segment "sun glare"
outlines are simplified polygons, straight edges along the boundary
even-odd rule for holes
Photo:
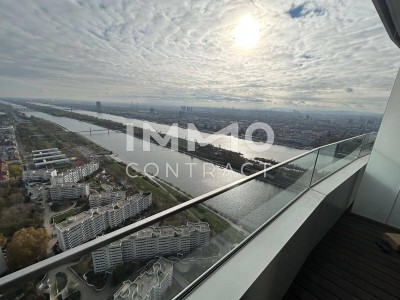
[[[236,26],[234,34],[235,41],[237,46],[244,48],[251,48],[255,46],[259,40],[260,36],[260,26],[259,22],[255,19],[251,17],[246,17],[242,19],[241,20],[237,26]]]

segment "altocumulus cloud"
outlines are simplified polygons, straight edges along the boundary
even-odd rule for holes
[[[194,104],[228,103],[245,107],[296,106],[303,107],[350,108],[376,111],[384,108],[400,61],[400,53],[387,36],[371,2],[363,0],[346,1],[330,0],[313,1],[259,0],[171,0],[103,1],[3,0],[0,12],[0,96],[123,100],[132,99],[168,103],[190,101]],[[261,33],[259,43],[252,49],[238,49],[233,37],[235,27],[245,15],[260,21]]]

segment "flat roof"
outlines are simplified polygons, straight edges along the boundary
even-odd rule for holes
[[[43,156],[47,156],[55,154],[61,154],[63,153],[59,150],[55,151],[53,151],[45,152],[35,153],[31,155],[36,158],[39,157]]]
[[[67,230],[84,221],[92,217],[97,214],[103,214],[108,211],[112,211],[117,208],[122,208],[129,204],[131,202],[130,201],[134,200],[133,197],[129,197],[129,198],[112,203],[107,205],[94,208],[91,209],[83,212],[77,215],[69,217],[64,221],[57,224],[56,223],[56,227],[60,230]],[[54,186],[64,185],[62,184],[55,184],[57,185],[52,185],[51,188]],[[68,183],[71,185],[78,185],[75,183]]]
[[[68,183],[55,184],[51,185],[50,189],[51,188],[60,186],[61,187],[65,187],[82,186],[87,186],[90,184],[84,183],[80,183],[66,182]]]
[[[132,282],[128,280],[123,282],[123,284],[120,288],[114,295],[114,300],[120,300],[125,299],[136,300],[145,299],[149,295],[151,290],[155,287],[160,286],[162,281],[168,273],[172,273],[173,269],[173,263],[170,261],[162,257],[160,257],[153,265],[151,269],[145,272],[140,275]]]
[[[38,157],[34,157],[33,160],[34,162],[41,161],[45,161],[50,159],[59,158],[64,158],[66,157],[65,154],[61,154],[53,155],[51,154],[47,156]]]
[[[44,173],[56,171],[55,169],[40,169],[38,170],[27,170],[22,173],[24,173],[28,174],[29,173]]]
[[[48,148],[46,149],[32,150],[31,154],[32,152],[32,154],[36,153],[47,152],[51,151],[60,150],[57,148]]]
[[[114,192],[105,192],[93,194],[91,194],[90,193],[89,200],[94,199],[107,198],[116,197],[120,195],[124,197],[126,196],[126,192],[124,191],[118,191]]]
[[[196,231],[205,232],[210,231],[210,227],[208,223],[203,222],[195,223],[189,222],[185,225],[175,227],[173,226],[168,226],[156,227],[152,226],[145,228],[123,238],[122,239],[110,244],[111,245],[120,245],[123,240],[134,239],[138,239],[154,237],[168,237],[173,236],[176,234],[182,236],[189,236],[191,232]]]
[[[62,163],[65,162],[69,162],[69,159],[67,158],[63,159],[49,161],[45,161],[36,163],[35,164],[36,167],[52,164]]]

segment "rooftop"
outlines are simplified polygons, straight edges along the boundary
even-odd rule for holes
[[[35,157],[32,159],[34,162],[47,161],[55,160],[59,158],[64,158],[66,157],[65,154],[57,154],[53,155],[51,152],[49,155],[39,157]]]
[[[44,149],[34,150],[33,149],[32,154],[40,153],[49,152],[56,151],[59,149],[57,148],[47,148],[49,149]]]
[[[69,158],[65,158],[63,159],[54,160],[48,161],[44,160],[43,162],[35,162],[35,167],[39,167],[51,164],[54,164],[65,163],[69,162]]]
[[[27,170],[23,172],[23,173],[27,175],[32,174],[41,173],[39,174],[46,173],[50,173],[57,170],[53,169],[40,169],[38,170]]]
[[[74,186],[78,187],[82,186],[86,186],[89,184],[81,183],[71,183],[67,182],[69,183],[55,184],[51,185],[51,188],[56,187],[74,187]]]
[[[126,192],[124,191],[119,191],[115,192],[106,192],[94,194],[91,194],[89,197],[89,199],[94,199],[107,198],[114,197],[112,196],[118,197],[120,195],[124,197],[126,194]]]
[[[59,154],[63,154],[62,153],[60,150],[56,150],[54,151],[41,152],[37,153],[32,153],[32,156],[35,158],[47,156]]]
[[[128,280],[124,282],[120,289],[114,294],[114,300],[125,299],[136,300],[145,299],[149,295],[152,288],[159,286],[161,282],[164,278],[166,274],[170,273],[173,269],[173,263],[166,259],[161,257],[155,262],[150,270],[146,272],[139,276],[132,282]]]
[[[130,203],[130,201],[134,201],[140,199],[142,195],[138,194],[123,200],[121,200],[104,206],[93,208],[89,210],[80,213],[74,216],[69,217],[64,221],[56,224],[56,228],[60,230],[68,230],[78,224],[92,217],[97,214],[104,214],[105,212],[124,207]],[[68,183],[64,184],[57,184],[63,186],[67,185],[71,186],[76,185],[81,185],[74,183]]]
[[[138,231],[116,242],[112,243],[114,245],[119,245],[122,240],[133,238],[133,239],[138,238],[161,237],[173,236],[174,234],[186,236],[190,235],[190,232],[197,230],[201,232],[205,232],[210,231],[210,227],[208,223],[202,222],[196,223],[192,223],[188,222],[187,225],[177,226],[178,227],[170,226],[156,227],[152,226]]]

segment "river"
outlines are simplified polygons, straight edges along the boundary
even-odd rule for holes
[[[81,133],[85,137],[109,150],[113,151],[119,159],[127,164],[136,163],[141,170],[146,169],[152,173],[156,173],[155,164],[159,170],[157,176],[192,196],[197,196],[223,186],[244,177],[238,172],[216,166],[212,173],[212,165],[201,160],[179,152],[173,151],[167,148],[151,144],[151,151],[143,151],[143,145],[146,141],[134,138],[134,151],[127,151],[126,145],[127,141],[126,134],[113,132],[109,133],[105,132]],[[254,180],[205,202],[221,214],[249,231],[256,229],[296,196],[295,192],[279,188],[261,181]],[[89,129],[106,129],[89,123],[63,117],[57,117],[40,112],[25,112],[26,115],[41,118],[60,125],[68,130],[76,132]]]
[[[281,162],[305,152],[305,150],[301,150],[289,147],[277,145],[272,145],[267,151],[259,152],[251,148],[245,139],[239,138],[233,136],[221,134],[213,134],[215,140],[211,142],[214,146],[233,151],[242,153],[244,157],[251,159],[258,157],[275,160]],[[91,116],[124,124],[130,123],[137,127],[143,128],[145,121],[137,119],[128,118],[115,115],[84,110],[73,110],[74,113]],[[177,137],[194,141],[196,140],[195,136],[195,132],[191,129],[178,128],[178,133]],[[153,122],[145,122],[148,124],[156,131],[166,135],[169,132],[170,126]],[[57,106],[34,102],[31,104],[46,106],[48,106],[59,109],[64,109]],[[211,136],[211,133],[200,132],[201,136],[205,139]],[[259,145],[263,143],[254,143]],[[89,127],[84,129],[89,130]]]

